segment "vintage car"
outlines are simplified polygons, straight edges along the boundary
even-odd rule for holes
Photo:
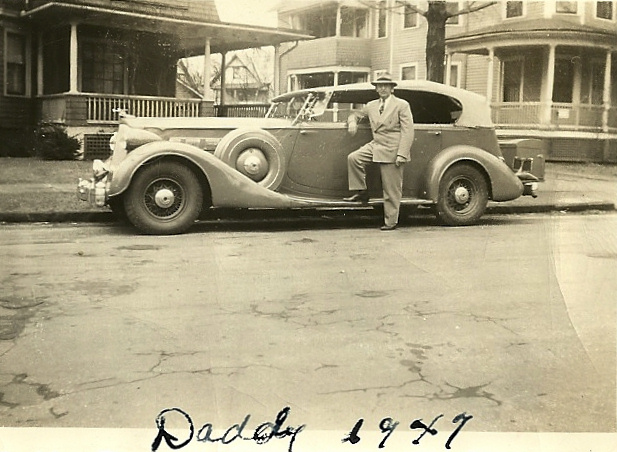
[[[188,230],[205,209],[235,208],[258,209],[310,209],[351,207],[343,198],[348,195],[347,155],[372,139],[369,123],[360,124],[355,136],[348,134],[346,120],[350,112],[378,96],[370,82],[295,91],[274,98],[265,118],[141,118],[124,115],[110,143],[113,153],[107,161],[93,161],[93,178],[78,183],[78,197],[100,207],[107,205],[145,234],[175,234]],[[412,159],[405,167],[402,206],[432,206],[439,220],[446,225],[470,225],[483,215],[488,201],[509,201],[524,195],[535,196],[539,179],[543,178],[542,154],[518,156],[516,146],[508,164],[503,157],[485,98],[467,91],[427,81],[403,81],[395,88],[395,95],[409,102],[414,118],[416,134],[411,150]],[[376,207],[383,203],[379,170],[369,169],[367,180],[371,197],[370,205]]]

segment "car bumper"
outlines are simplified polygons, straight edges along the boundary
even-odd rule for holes
[[[104,207],[107,203],[107,196],[106,181],[102,180],[97,182],[94,179],[84,180],[80,178],[77,187],[77,195],[80,200],[88,202],[91,205],[98,207]]]
[[[109,172],[106,167],[105,163],[99,160],[95,160],[93,163],[93,177],[87,180],[85,180],[80,178],[77,185],[77,195],[78,199],[85,201],[94,206],[99,207],[103,207],[107,204],[109,189]]]

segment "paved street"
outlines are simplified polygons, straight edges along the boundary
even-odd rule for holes
[[[5,427],[154,427],[154,419],[163,408],[180,407],[200,425],[208,421],[223,428],[252,415],[251,424],[271,419],[285,406],[291,407],[290,425],[307,424],[308,428],[349,430],[359,418],[365,418],[365,429],[377,430],[380,420],[389,416],[407,426],[416,418],[430,420],[442,413],[448,422],[463,411],[474,416],[465,429],[488,432],[606,432],[615,430],[615,295],[617,291],[617,214],[487,216],[478,227],[442,228],[421,218],[391,233],[382,233],[371,225],[290,222],[278,224],[276,231],[263,226],[197,226],[188,235],[165,237],[136,236],[132,229],[111,225],[4,225],[0,230],[2,292],[0,302],[0,417]]]

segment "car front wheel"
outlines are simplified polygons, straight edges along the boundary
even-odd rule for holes
[[[446,225],[455,226],[463,226],[475,223],[484,214],[488,200],[488,185],[485,177],[482,172],[472,165],[460,163],[453,166],[446,171],[440,182],[437,206],[437,218]]]
[[[146,165],[137,172],[124,197],[125,212],[129,221],[141,231],[150,234],[164,235],[181,233],[191,227],[200,214],[203,203],[203,192],[199,179],[191,169],[178,162],[162,161]]]

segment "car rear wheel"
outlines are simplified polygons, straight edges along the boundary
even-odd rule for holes
[[[191,169],[181,163],[168,161],[160,161],[145,166],[136,173],[124,197],[124,204],[126,215],[129,221],[140,230],[148,234],[164,235],[181,233],[191,227],[200,214],[203,203],[203,192],[199,179]]]
[[[214,155],[221,160],[262,186],[275,191],[280,185],[286,172],[286,164],[281,143],[270,133],[261,129],[237,129],[230,132],[220,141],[215,150]]]
[[[488,185],[484,174],[473,165],[462,163],[453,166],[446,171],[440,182],[437,206],[437,218],[445,224],[452,226],[462,226],[475,223],[484,213],[488,202]]]

